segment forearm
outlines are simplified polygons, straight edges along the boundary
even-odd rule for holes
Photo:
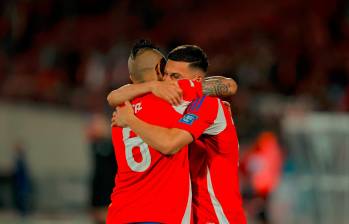
[[[212,76],[207,78],[206,78],[204,82],[203,83],[203,94],[211,96],[223,97],[227,97],[231,96],[235,94],[237,90],[237,86],[236,82],[232,79],[220,76]]]
[[[120,105],[124,103],[126,101],[130,101],[135,98],[149,92],[151,92],[151,87],[152,83],[150,82],[146,82],[148,83],[132,84],[126,85],[114,90],[108,94],[107,99],[108,102],[111,107],[115,107]]]
[[[158,126],[147,123],[138,118],[135,116],[128,120],[128,126],[140,137],[149,145],[156,150],[162,153],[167,155],[174,154],[182,148],[193,140],[190,134],[180,130],[176,129],[171,129]]]

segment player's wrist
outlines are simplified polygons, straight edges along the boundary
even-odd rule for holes
[[[146,84],[148,84],[147,87],[149,88],[147,88],[149,92],[153,92],[155,88],[155,81],[151,81]]]
[[[149,83],[149,92],[155,93],[153,92],[157,90],[155,89],[157,89],[160,82],[158,81],[152,81],[150,82]]]
[[[128,126],[132,125],[135,121],[136,120],[136,116],[134,114],[130,114],[132,115],[127,116],[125,120],[125,121]]]

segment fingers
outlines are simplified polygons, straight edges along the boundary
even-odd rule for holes
[[[175,88],[176,91],[180,94],[182,94],[182,90],[179,85],[177,81],[171,81],[171,83]]]
[[[125,101],[125,106],[132,107],[131,103],[129,101]]]
[[[125,127],[127,124],[127,120],[130,116],[134,115],[133,107],[129,101],[125,101],[127,102],[124,102],[123,106],[116,107],[116,111],[113,112],[111,120],[111,127],[116,126],[121,127]]]
[[[172,82],[172,86],[171,87],[173,88],[169,88],[168,92],[170,100],[170,102],[171,104],[176,106],[180,105],[182,98],[182,91],[180,87],[178,85],[177,81],[173,81],[175,82]]]
[[[177,98],[179,97],[175,98],[172,98],[170,101],[172,105],[177,106],[181,104],[181,98]]]
[[[112,121],[110,126],[113,127],[118,126],[116,121]]]
[[[168,91],[167,94],[167,99],[168,99],[167,101],[171,104],[177,106],[181,103],[182,96],[181,93],[171,90],[173,91]]]
[[[171,81],[166,81],[159,83],[159,84],[156,89],[153,90],[153,93],[157,96],[165,100],[171,104],[174,105],[178,105],[181,103],[182,95],[182,91],[178,85],[177,81]]]
[[[115,120],[117,116],[117,112],[115,110],[112,115],[111,121]]]
[[[111,119],[111,127],[116,126],[117,126],[117,114],[114,110],[113,115]]]
[[[172,98],[171,102],[173,102],[170,104],[177,106],[181,104],[181,96],[179,95],[175,96],[177,97]]]
[[[172,83],[180,89],[180,87],[177,80],[171,80]]]
[[[120,107],[116,107],[114,112],[113,110],[111,121],[111,127],[116,126],[118,126],[117,120],[118,118],[118,114],[117,110],[119,109],[120,111]]]

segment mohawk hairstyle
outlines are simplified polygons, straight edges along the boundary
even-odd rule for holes
[[[135,59],[139,53],[143,52],[144,50],[151,49],[156,50],[160,52],[160,49],[153,44],[152,43],[150,40],[140,39],[134,45],[131,51],[131,53],[130,57],[133,59]]]

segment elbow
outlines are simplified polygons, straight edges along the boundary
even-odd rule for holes
[[[162,154],[167,155],[172,155],[178,152],[178,147],[172,142],[174,141],[168,140],[167,141],[163,141],[162,145],[161,146],[160,145]]]
[[[189,132],[174,128],[169,131],[166,136],[162,136],[161,141],[161,152],[166,155],[171,155],[175,154],[179,151],[184,147],[193,141],[192,135]]]
[[[235,81],[235,80],[228,78],[230,79],[227,79],[229,83],[228,85],[229,87],[229,95],[234,95],[237,91],[238,90],[238,86],[236,82]]]
[[[108,104],[111,106],[113,106],[112,103],[112,95],[111,97],[112,93],[109,93],[107,97]]]
[[[236,82],[234,80],[231,87],[231,90],[232,94],[236,94],[237,90],[238,90],[238,86]]]
[[[119,105],[118,104],[115,100],[115,96],[113,96],[113,92],[110,92],[107,97],[107,101],[108,103],[111,107],[115,107]]]

